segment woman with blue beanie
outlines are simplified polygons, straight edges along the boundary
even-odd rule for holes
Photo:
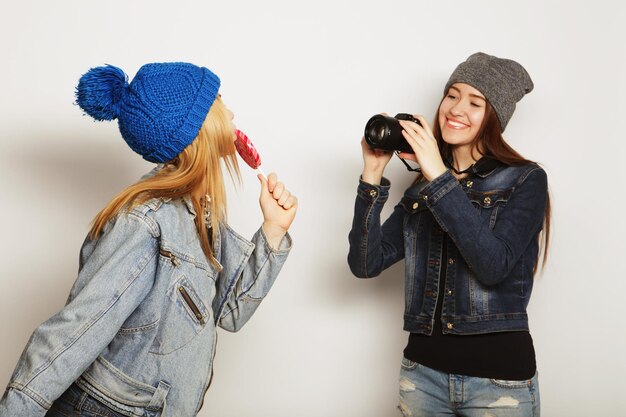
[[[273,174],[258,177],[261,183],[260,204],[264,222],[249,242],[235,232],[226,224],[226,199],[221,167],[222,160],[231,176],[239,174],[235,153],[233,115],[224,105],[218,92],[221,80],[208,69],[186,63],[157,63],[144,65],[129,84],[123,71],[113,66],[95,67],[82,76],[77,88],[77,104],[95,120],[118,120],[120,132],[126,143],[146,160],[160,164],[151,173],[122,191],[98,214],[80,252],[80,270],[65,307],[35,330],[19,361],[0,404],[0,417],[71,416],[105,416],[196,417],[211,380],[217,326],[236,332],[246,323],[269,291],[291,249],[291,239],[287,232],[296,214],[297,200]]]
[[[406,416],[539,416],[539,394],[534,348],[528,325],[527,309],[542,248],[545,263],[550,226],[550,208],[546,172],[535,163],[525,159],[504,141],[502,134],[519,100],[534,88],[531,78],[518,62],[477,52],[459,65],[448,80],[432,128],[422,116],[415,116],[420,123],[401,121],[402,134],[412,150],[398,155],[417,162],[421,171],[386,221],[381,225],[381,211],[389,195],[390,182],[382,176],[392,154],[371,148],[362,140],[364,166],[357,192],[348,259],[352,272],[362,278],[374,277],[399,260],[405,259],[405,297],[404,328],[409,334],[401,365],[399,410]]]

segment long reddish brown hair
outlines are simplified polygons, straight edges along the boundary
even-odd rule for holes
[[[486,99],[486,105],[484,118],[481,126],[477,134],[472,143],[472,155],[476,151],[475,160],[479,159],[480,155],[484,155],[492,157],[509,166],[518,166],[534,162],[525,158],[509,145],[503,138],[501,131],[500,123],[494,110],[490,103]],[[543,225],[540,238],[540,248],[533,272],[537,272],[539,261],[542,257],[541,265],[543,269],[546,263],[550,236],[551,210],[550,196],[548,193]],[[437,115],[432,129],[434,136],[437,140],[441,155],[444,161],[452,161],[452,152],[453,146],[444,141],[441,132]]]

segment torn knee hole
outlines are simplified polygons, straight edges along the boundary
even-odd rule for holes
[[[398,408],[404,417],[408,417],[412,416],[412,413],[408,406],[401,400],[400,401],[398,407]]]
[[[400,390],[406,392],[415,391],[416,387],[414,383],[407,378],[405,377],[404,377],[400,379]]]

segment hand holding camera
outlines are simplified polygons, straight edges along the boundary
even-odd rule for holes
[[[370,147],[387,151],[395,151],[413,153],[412,148],[402,135],[403,128],[400,124],[399,120],[405,120],[412,121],[421,126],[421,122],[410,114],[406,113],[398,113],[394,118],[387,115],[381,114],[376,115],[370,118],[365,127],[365,140]]]
[[[429,181],[444,173],[447,169],[440,155],[437,142],[429,126],[423,117],[415,117],[406,113],[399,113],[393,118],[386,115],[375,115],[366,123],[364,140],[373,151],[395,151],[410,171],[421,171],[424,177]],[[419,165],[419,169],[411,168],[403,159],[415,160]]]

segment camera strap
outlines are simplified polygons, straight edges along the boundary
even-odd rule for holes
[[[488,173],[500,166],[505,164],[491,156],[485,155],[469,167],[463,170],[457,170],[453,165],[451,160],[443,160],[446,167],[453,171],[458,175],[466,174],[473,175],[479,175]],[[421,172],[421,168],[419,165],[414,168],[409,165],[405,160],[399,156],[400,151],[396,151],[394,152],[406,167],[408,171],[415,172]]]
[[[503,164],[502,162],[495,158],[491,156],[484,155],[477,161],[469,167],[460,171],[453,167],[452,161],[447,161],[446,166],[453,171],[458,175],[465,174],[476,175],[480,175],[488,173],[492,171]]]
[[[408,171],[415,172],[421,172],[421,169],[419,165],[417,167],[413,168],[402,158],[400,156],[399,157],[400,151],[394,151],[394,152],[406,167]]]

